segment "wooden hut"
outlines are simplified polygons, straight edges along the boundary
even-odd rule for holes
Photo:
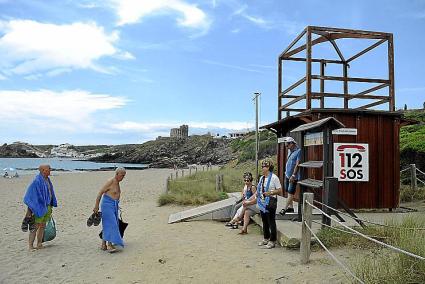
[[[338,182],[338,197],[351,208],[396,208],[399,204],[400,169],[399,164],[399,132],[400,126],[406,123],[401,112],[395,111],[394,76],[393,41],[393,35],[389,33],[309,26],[280,54],[278,62],[279,67],[278,86],[278,121],[262,127],[270,130],[276,133],[277,137],[293,136],[298,143],[303,145],[299,133],[291,134],[291,130],[301,125],[319,120],[328,117],[333,117],[348,128],[356,129],[357,135],[333,135],[333,143],[361,143],[368,144],[369,150],[369,181],[355,182]],[[372,78],[348,77],[349,63],[382,44],[387,44],[388,60],[387,64],[388,70],[387,78]],[[294,61],[303,63],[306,67],[306,76],[282,91],[282,79],[285,74],[282,70],[284,61]],[[338,39],[365,39],[376,42],[348,58],[345,58],[338,46]],[[339,56],[338,60],[312,57],[312,50],[315,45],[325,42],[329,43]],[[322,145],[303,146],[305,161],[322,161]],[[282,142],[278,147],[278,176],[283,182],[287,153],[285,146]],[[327,93],[325,89],[327,81],[341,81],[344,89],[339,93]],[[342,76],[326,76],[326,64],[337,64],[341,65]],[[319,179],[323,178],[323,171],[320,167],[303,170],[303,175]],[[345,103],[340,107],[326,107],[326,98],[340,98]],[[350,94],[350,86],[352,82],[365,84],[365,89]],[[292,95],[291,91],[305,84],[305,93],[301,95]],[[359,105],[350,108],[354,100],[359,101],[367,98],[367,104]],[[304,36],[306,43],[294,48]],[[305,57],[294,57],[301,51],[305,52]],[[373,109],[386,104],[388,109]],[[320,70],[320,74],[312,74],[312,70]],[[320,68],[312,68],[313,64],[319,64]],[[320,87],[319,91],[313,89],[315,85]],[[380,95],[375,94],[379,89]],[[319,81],[314,85],[314,80]]]

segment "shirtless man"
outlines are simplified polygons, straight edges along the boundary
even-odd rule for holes
[[[123,180],[126,174],[126,170],[121,167],[116,169],[114,178],[109,179],[99,192],[96,199],[95,206],[93,212],[97,214],[99,211],[99,205],[102,198],[101,210],[102,208],[102,218],[103,236],[101,248],[103,250],[114,251],[116,250],[113,244],[117,244],[123,247],[123,242],[121,237],[119,233],[118,222],[118,207],[121,191],[119,183]]]

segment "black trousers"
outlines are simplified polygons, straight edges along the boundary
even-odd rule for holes
[[[269,240],[274,242],[277,240],[276,223],[276,208],[270,208],[267,213],[260,211],[261,216],[263,224],[263,233],[264,239],[269,239]]]

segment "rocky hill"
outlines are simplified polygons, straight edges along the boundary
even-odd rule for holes
[[[91,161],[108,162],[137,163],[149,163],[151,167],[173,167],[173,165],[180,167],[184,167],[190,164],[202,163],[223,164],[237,157],[230,147],[230,140],[226,139],[216,139],[209,136],[191,136],[185,139],[169,138],[164,138],[153,141],[149,141],[140,145],[132,145],[125,148],[117,149],[113,149],[104,155],[90,159]]]
[[[15,158],[31,158],[44,157],[44,151],[34,146],[27,143],[20,142],[16,142],[8,145],[6,143],[1,146],[0,147],[0,157]]]

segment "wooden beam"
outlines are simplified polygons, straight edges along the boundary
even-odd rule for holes
[[[304,77],[302,78],[292,85],[285,90],[280,94],[281,96],[289,92],[297,87],[306,81],[306,77]]]
[[[334,39],[331,38],[331,34],[326,32],[318,31],[311,31],[314,33],[322,36],[326,38],[333,46],[341,60],[341,61],[345,62],[344,56],[343,55],[336,43]]]
[[[320,74],[321,76],[325,76],[325,69],[326,63],[323,62],[323,60],[320,64]],[[325,80],[321,79],[320,82],[320,92],[323,93],[324,93],[325,89]],[[320,100],[320,108],[324,108],[324,98],[323,96]]]
[[[343,75],[344,79],[343,83],[344,93],[345,98],[344,99],[344,108],[347,109],[348,109],[349,105],[348,106],[348,101],[349,101],[346,96],[348,95],[348,80],[347,82],[348,74],[348,64],[345,63],[343,66]]]
[[[301,100],[305,99],[306,97],[306,95],[303,95],[299,96],[295,99],[292,100],[284,105],[281,106],[282,109],[285,109],[290,106],[296,103]]]
[[[342,64],[345,62],[338,60],[320,59],[315,58],[313,59],[312,57],[311,61],[315,63],[319,63],[323,61],[324,63],[329,64],[327,63],[338,64]],[[285,58],[281,58],[281,60],[297,61],[301,61],[305,62],[306,60],[306,58],[292,57],[286,58],[288,57],[283,57]]]
[[[362,78],[352,77],[345,78],[343,77],[331,76],[327,76],[311,75],[312,79],[320,79],[338,81],[345,81],[345,80],[354,82],[358,82],[377,83],[385,83],[389,84],[389,80],[379,79]]]
[[[310,109],[311,107],[311,101],[312,81],[312,77],[311,79],[312,73],[312,61],[311,63],[312,55],[312,35],[310,27],[307,27],[306,38],[306,60],[307,58],[306,65],[306,109]]]
[[[347,99],[345,98],[352,99],[381,99],[379,100],[385,99],[389,100],[389,96],[370,95],[366,96],[365,95],[349,94],[345,95],[341,93],[333,93],[323,92],[317,93],[319,92],[313,92],[312,94],[312,98],[315,99],[319,99],[325,97],[329,97],[342,98]]]
[[[298,98],[300,95],[281,95],[281,98],[284,99]]]
[[[287,111],[288,112],[293,111],[302,112],[307,110],[305,109],[284,109],[281,107],[278,109],[281,111]]]
[[[328,27],[314,26],[310,26],[311,30],[316,31],[334,32],[343,33],[351,33],[369,35],[379,35],[386,36],[390,35],[389,33],[372,31],[362,30],[347,29],[339,28]]]
[[[370,107],[371,107],[385,103],[386,103],[390,100],[388,99],[384,99],[386,100],[382,100],[372,103],[356,108],[357,109],[366,109]]]
[[[279,55],[279,58],[282,58],[286,52],[287,53],[305,34],[307,29],[305,28],[297,37],[296,39],[292,41],[290,45]]]
[[[288,52],[283,55],[284,58],[287,58],[300,52],[307,48],[305,44],[293,50]],[[327,41],[328,40],[324,37],[320,37],[312,41],[311,42],[311,46],[315,45],[319,43]]]
[[[368,89],[358,93],[355,95],[366,95],[372,92],[383,88],[389,86],[389,84],[385,83],[380,85],[379,85]]]
[[[278,60],[278,106],[280,107],[282,103],[281,97],[282,83],[282,62],[279,58]],[[282,117],[280,112],[278,112],[278,122]]]
[[[387,41],[387,39],[383,39],[379,41],[365,49],[351,57],[346,61],[348,63],[359,57],[373,49],[385,42]]]
[[[327,41],[330,39],[335,40],[335,39],[348,38],[353,38],[374,39],[387,39],[388,35],[389,34],[365,34],[351,33],[348,32],[344,33],[334,33],[330,34],[329,39],[326,38],[322,36],[312,41],[311,44],[313,46],[320,43]],[[286,52],[285,54],[281,55],[281,58],[287,58],[300,52],[306,49],[306,45],[303,45],[291,51]]]
[[[390,83],[389,90],[390,102],[389,107],[389,111],[395,111],[395,90],[394,69],[394,53],[393,40],[393,36],[391,33],[388,40],[388,66],[389,78],[388,78]]]

